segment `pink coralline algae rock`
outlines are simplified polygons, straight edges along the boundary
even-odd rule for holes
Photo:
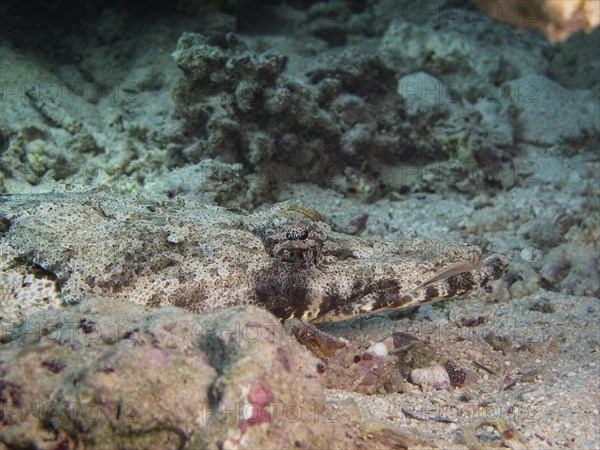
[[[267,383],[260,381],[256,381],[250,388],[247,398],[248,404],[250,411],[247,417],[243,418],[240,422],[240,432],[245,433],[249,426],[259,424],[272,422],[273,418],[266,406],[275,400],[274,395]]]
[[[411,373],[411,381],[416,384],[426,389],[442,390],[450,388],[451,384],[450,378],[448,372],[441,366],[434,365],[426,368],[418,369],[414,369]]]

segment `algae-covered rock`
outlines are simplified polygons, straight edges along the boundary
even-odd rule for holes
[[[32,316],[2,345],[0,393],[1,413],[0,442],[11,448],[71,448],[76,444],[84,448],[170,449],[239,447],[246,448],[311,448],[334,445],[334,425],[315,422],[313,412],[323,406],[324,400],[315,358],[285,336],[278,319],[254,307],[243,307],[201,316],[170,308],[149,311],[138,305],[106,299],[95,299],[70,307]]]
[[[424,70],[401,77],[398,81],[397,92],[404,100],[404,109],[408,123],[414,125],[406,128],[406,135],[416,154],[430,157],[430,163],[421,168],[417,166],[405,168],[405,173],[421,175],[415,180],[436,191],[442,190],[450,185],[463,192],[478,192],[488,184],[510,188],[514,180],[504,179],[497,174],[510,173],[511,154],[506,150],[514,145],[514,129],[508,100],[498,95],[496,90],[489,91],[489,96],[480,96],[477,92],[477,83],[462,85],[444,82]],[[409,183],[406,176],[394,174],[394,169],[382,164],[381,170],[388,185],[399,190]]]

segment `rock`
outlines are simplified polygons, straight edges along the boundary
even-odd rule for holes
[[[396,361],[387,355],[387,348],[384,355],[381,347],[385,348],[385,344],[379,343],[366,350],[358,345],[332,337],[318,330],[314,325],[290,319],[286,324],[299,342],[306,346],[310,351],[321,359],[319,371],[327,388],[352,390],[364,394],[373,394],[385,392],[400,392],[404,390],[404,379],[398,372],[396,368]],[[374,346],[377,351],[371,351]]]
[[[514,344],[513,339],[509,336],[499,336],[494,333],[488,333],[484,338],[487,343],[495,350],[500,351],[505,355],[514,350]]]
[[[540,273],[544,280],[552,287],[566,293],[581,296],[600,296],[600,276],[598,270],[598,249],[586,247],[573,243],[565,243],[553,248],[543,259]]]
[[[405,100],[407,112],[413,115],[417,113],[419,109],[439,109],[443,113],[448,114],[450,108],[455,101],[448,86],[444,85],[441,81],[424,71],[420,71],[405,76],[399,79],[397,93]]]
[[[505,176],[513,172],[502,162],[513,158],[504,150],[512,145],[514,132],[512,120],[503,104],[507,102],[499,96],[480,95],[475,83],[462,87],[455,83],[445,82],[423,71],[402,76],[398,81],[397,92],[405,101],[404,107],[406,115],[414,127],[407,130],[411,139],[411,145],[416,147],[419,155],[430,155],[434,160],[445,153],[450,160],[442,165],[437,160],[426,168],[419,181],[437,190],[450,183],[459,190],[474,192],[481,190],[485,183],[510,187],[515,181]],[[407,182],[406,177],[395,177],[385,174],[393,169],[382,167],[385,181],[397,189],[401,188],[393,178]]]
[[[367,353],[370,353],[376,356],[383,357],[387,356],[388,354],[388,350],[386,346],[383,342],[379,342],[374,344],[368,349],[367,348]]]
[[[598,120],[600,113],[600,104],[597,99],[591,98],[588,91],[573,91],[566,89],[542,75],[529,75],[506,82],[503,87],[510,93],[511,101],[517,112],[518,130],[517,139],[532,144],[547,147],[562,142],[582,142],[600,134],[600,124]]]
[[[600,40],[600,26],[589,33],[582,33],[574,35],[569,39],[555,46],[551,59],[549,70],[549,77],[569,89],[592,89],[596,96],[600,96],[600,80],[596,77],[589,76],[590,73],[598,73],[600,70],[600,60],[597,56],[597,49],[595,44]]]
[[[334,446],[336,425],[314,421],[314,410],[324,405],[323,391],[317,370],[317,360],[286,336],[276,317],[254,307],[233,308],[215,314],[195,315],[173,307],[149,311],[142,306],[106,299],[94,299],[69,308],[52,310],[30,317],[2,346],[0,397],[3,425],[0,431],[0,441],[9,447],[55,448],[76,442],[85,448],[96,448],[100,441],[104,448],[215,448],[219,447],[274,448]]]
[[[450,381],[451,387],[461,387],[466,384],[468,376],[467,375],[467,371],[461,367],[457,366],[456,364],[451,361],[445,361],[444,368],[448,374]]]
[[[380,50],[389,65],[402,74],[424,71],[441,80],[446,88],[458,89],[465,97],[474,102],[474,98],[485,97],[486,90],[495,91],[502,82],[542,70],[547,65],[543,52],[543,45],[533,45],[522,38],[521,34],[508,28],[500,28],[484,17],[471,16],[469,33],[465,33],[464,20],[469,13],[464,10],[453,10],[456,15],[453,20],[451,10],[428,23],[419,25],[402,20],[392,22],[382,38]],[[475,95],[464,95],[468,92]]]
[[[435,347],[425,342],[418,340],[411,340],[406,342],[404,337],[399,337],[397,341],[404,341],[407,343],[403,345],[396,344],[396,334],[395,332],[394,340],[399,353],[400,363],[400,371],[407,376],[415,369],[425,368],[431,365],[437,358]]]
[[[445,368],[435,365],[425,368],[419,369],[415,369],[411,372],[410,377],[412,382],[426,389],[440,390],[449,389],[451,385],[450,378]]]

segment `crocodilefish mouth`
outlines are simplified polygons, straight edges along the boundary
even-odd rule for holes
[[[395,286],[369,293],[355,302],[342,307],[334,309],[314,319],[308,319],[315,323],[333,322],[380,312],[414,307],[464,295],[488,285],[493,281],[500,279],[506,274],[509,264],[508,259],[502,254],[490,254],[485,257],[479,252],[475,252],[472,256],[463,261],[449,265],[428,277],[415,287],[404,290],[399,286]]]

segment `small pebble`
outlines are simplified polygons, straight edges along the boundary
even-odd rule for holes
[[[366,353],[370,353],[376,356],[383,357],[387,356],[388,354],[388,350],[386,345],[382,342],[380,342],[373,344],[366,352]]]
[[[411,372],[410,377],[413,383],[426,388],[430,388],[438,390],[450,388],[450,379],[446,370],[440,366],[430,366],[430,367],[419,369],[415,369]]]

